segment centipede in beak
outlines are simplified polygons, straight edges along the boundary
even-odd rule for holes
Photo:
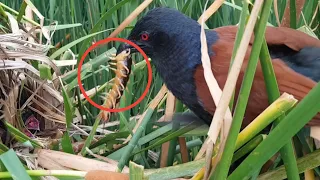
[[[123,50],[122,52],[117,55],[113,54],[113,57],[109,57],[113,62],[109,64],[115,66],[115,68],[109,68],[115,72],[115,78],[114,78],[112,87],[107,94],[103,107],[111,109],[116,108],[116,105],[119,101],[125,89],[130,74],[132,62],[130,51],[129,47],[128,49]],[[102,110],[99,115],[101,119],[105,122],[107,122],[111,116],[111,112]]]

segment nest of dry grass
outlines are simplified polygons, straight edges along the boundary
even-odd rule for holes
[[[7,131],[3,122],[8,123],[30,137],[34,138],[39,137],[56,137],[60,128],[65,126],[58,126],[65,122],[63,107],[63,98],[61,94],[61,85],[59,79],[57,78],[60,74],[59,68],[50,60],[47,54],[51,46],[50,41],[54,31],[50,31],[44,27],[32,25],[28,23],[18,23],[16,19],[11,14],[7,13],[8,17],[8,25],[10,29],[7,33],[4,29],[0,37],[0,116],[3,121],[0,125],[1,129],[2,141],[10,148],[9,144],[14,142]],[[53,75],[51,80],[42,77],[42,73],[37,68],[41,66],[45,70],[53,70]]]

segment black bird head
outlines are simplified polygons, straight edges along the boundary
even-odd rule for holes
[[[172,48],[172,47],[178,39],[190,38],[190,34],[188,34],[188,30],[191,32],[200,27],[198,23],[178,11],[174,9],[166,8],[156,8],[151,10],[142,18],[138,21],[127,39],[135,43],[142,49],[146,52],[147,55],[152,57],[154,54],[158,54],[162,52],[166,52],[168,48]],[[131,52],[137,52],[137,50],[128,44],[125,44],[119,47],[118,52],[126,48],[131,48]]]
[[[202,116],[203,119],[209,119],[210,115],[203,110],[201,103],[198,99],[194,82],[193,73],[195,69],[201,62],[201,51],[200,33],[201,27],[199,23],[174,9],[166,8],[156,8],[151,10],[137,22],[127,39],[138,45],[151,59],[157,71],[160,75],[171,92],[179,99],[198,115]],[[212,31],[207,31],[206,34],[208,45],[212,45],[218,38],[216,33]],[[130,48],[132,53],[137,52],[136,49],[128,44],[121,44],[116,52],[119,53],[125,49]],[[209,55],[213,53],[209,48]]]

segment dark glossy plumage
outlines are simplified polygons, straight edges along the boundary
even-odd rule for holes
[[[195,21],[175,10],[167,8],[157,8],[148,12],[146,16],[139,20],[128,38],[136,43],[152,58],[154,65],[170,91],[197,115],[208,123],[210,123],[215,107],[207,86],[203,76],[203,69],[201,63],[200,40],[200,25]],[[301,32],[286,28],[276,28],[268,27],[266,31],[266,38],[270,53],[273,59],[273,63],[279,86],[281,92],[286,92],[293,95],[298,99],[303,98],[320,78],[320,41]],[[227,77],[233,46],[237,29],[235,26],[228,26],[206,31],[207,43],[213,72],[221,88],[223,87]],[[268,106],[268,101],[261,69],[259,64],[257,70],[245,116],[244,125],[249,123]],[[236,88],[238,93],[251,49],[251,45],[247,52],[242,70]],[[140,38],[141,34],[145,34],[149,35],[149,40],[143,40]],[[320,120],[309,124],[320,124]],[[124,48],[123,46],[118,49]]]

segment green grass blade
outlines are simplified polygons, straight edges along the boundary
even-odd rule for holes
[[[175,150],[177,145],[178,137],[177,135],[174,139],[173,137],[169,143],[168,153],[167,158],[167,166],[172,166],[174,162],[175,156]],[[173,121],[172,133],[177,130],[180,129],[180,123],[176,121]]]
[[[38,64],[38,68],[40,72],[40,78],[46,80],[52,80],[51,67],[46,64]]]
[[[100,65],[104,64],[110,60],[109,58],[111,55],[112,54],[116,52],[116,50],[115,48],[111,48],[111,49],[95,58],[94,59],[83,64],[83,67],[81,68],[81,72],[86,71],[90,71],[91,69],[95,69],[99,67]],[[72,85],[68,85],[72,87],[77,84],[75,84],[77,81],[77,76],[78,68],[77,68],[73,70],[68,72],[68,74],[63,77],[62,80],[67,83],[70,84],[72,81]],[[84,74],[86,74],[85,72]]]
[[[297,15],[296,8],[296,0],[290,0],[289,4],[290,2],[290,27],[294,29],[296,29],[297,24],[296,13]]]
[[[145,144],[150,142],[151,141],[168,132],[172,129],[172,123],[169,124],[158,129],[148,134],[143,137],[140,138],[138,142],[138,145],[141,146]],[[113,159],[115,160],[117,160],[121,159],[122,154],[126,151],[127,146],[125,147],[120,149],[114,152],[107,157]]]
[[[114,140],[118,138],[126,138],[129,134],[129,132],[127,131],[123,132],[118,132],[106,135],[106,136],[96,142],[92,144],[89,148],[92,149],[99,146],[103,144],[105,144],[109,141]]]
[[[18,23],[21,22],[22,18],[25,13],[25,10],[27,6],[27,3],[24,1],[23,1],[20,8],[19,13],[17,17],[17,21]]]
[[[191,176],[199,170],[205,164],[205,160],[204,159],[200,159],[200,160],[190,162],[182,164],[169,167],[154,169],[149,170],[145,170],[145,176],[150,180],[170,179],[173,179],[185,176]]]
[[[62,139],[61,144],[63,151],[72,154],[74,154],[71,138],[69,135],[69,130],[71,129],[73,121],[73,117],[74,113],[73,106],[70,99],[67,91],[63,85],[62,86],[62,91],[64,102],[64,109],[66,120],[66,132],[64,132]],[[60,81],[62,85],[61,78],[60,80]]]
[[[46,28],[51,31],[54,30],[62,30],[66,29],[71,28],[82,26],[82,24],[80,23],[77,23],[73,24],[64,24],[53,26],[44,26],[44,28]]]
[[[191,0],[188,0],[184,5],[182,9],[181,8],[181,12],[185,14],[188,9],[190,6]]]
[[[292,137],[306,124],[319,112],[320,108],[320,103],[317,101],[320,97],[320,83],[318,83],[309,93],[289,114],[273,129],[265,140],[252,152],[228,178],[231,180],[248,177],[257,170],[257,167],[261,167],[264,163],[282,147],[286,144],[291,137]]]
[[[14,151],[11,148],[10,150],[0,156],[1,161],[2,161],[6,168],[10,173],[11,174],[13,179],[16,180],[31,180],[30,176],[27,174],[26,170],[23,166],[21,162]]]
[[[280,95],[279,89],[277,83],[274,71],[266,42],[264,39],[260,55],[260,59],[263,73],[265,80],[265,84],[266,84],[269,101],[270,102],[275,101]],[[296,179],[296,180],[300,179],[298,172],[297,164],[291,140],[289,140],[287,144],[280,150],[280,153],[286,167],[287,173],[290,180]],[[281,122],[281,121],[284,117],[284,115],[282,115],[275,121],[274,125],[276,125]]]
[[[88,38],[92,37],[98,34],[108,31],[113,30],[113,27],[112,29],[108,29],[101,31],[88,35],[87,35],[76,40],[62,47],[56,51],[48,58],[53,59],[54,59],[58,57],[58,56],[62,54],[70,48],[83,41]]]
[[[70,99],[68,93],[63,85],[62,86],[62,91],[64,102],[64,112],[65,110],[66,123],[67,131],[69,131],[72,125],[71,125],[73,122],[74,109]],[[63,83],[60,80],[61,84]]]
[[[152,108],[148,108],[148,109],[145,113],[145,115],[143,119],[141,124],[135,133],[127,146],[128,146],[125,151],[118,164],[118,170],[120,173],[127,162],[130,156],[132,151],[138,142],[139,138],[141,137],[143,132],[144,132],[146,126],[150,119],[152,114],[153,114],[154,110]]]
[[[69,134],[69,132],[67,131],[65,132],[64,132],[61,143],[62,148],[63,152],[70,153],[70,154],[74,154],[74,153],[71,141]]]
[[[232,158],[232,163],[233,163],[242,157],[247,154],[260,144],[266,137],[266,135],[259,135],[257,136],[250,141],[244,146],[234,153],[233,160]]]
[[[306,171],[307,170],[313,169],[319,166],[320,166],[320,150],[317,150],[313,152],[302,157],[298,159],[297,160],[298,167],[299,173],[302,173]],[[285,179],[287,178],[287,174],[284,165],[283,165],[273,170],[260,175],[258,178],[258,180],[280,179]]]
[[[243,5],[240,18],[239,27],[237,32],[236,37],[232,54],[232,56],[229,70],[231,69],[233,62],[234,59],[241,41],[245,28],[247,18],[248,10],[248,3],[247,1],[243,1]],[[232,111],[234,104],[234,92],[230,101],[230,105],[229,106]]]
[[[37,180],[40,179],[36,177],[46,176],[50,176],[59,177],[60,180],[83,180],[85,176],[87,173],[86,171],[82,171],[66,170],[26,170],[28,176],[34,177],[33,178],[33,180]],[[0,172],[0,177],[1,179],[8,178],[13,178],[13,174],[12,174],[9,172]],[[27,180],[29,179],[25,179],[21,179],[18,180]]]
[[[8,151],[10,149],[8,147],[1,142],[0,143],[0,155]]]
[[[145,144],[151,141],[168,132],[172,129],[172,123],[169,124],[158,129],[146,135],[140,139],[139,140],[138,144],[140,145],[140,146]]]
[[[260,54],[260,60],[263,74],[265,81],[267,91],[268,95],[269,103],[271,103],[277,99],[280,95],[280,93],[277,82],[270,55],[268,49],[266,41],[264,39],[264,42],[263,42]]]
[[[33,140],[29,137],[11,125],[10,123],[6,122],[5,123],[5,124],[7,128],[9,133],[16,139],[20,142],[23,143],[27,141],[30,141],[31,143],[34,147],[42,147],[42,145],[37,142]]]
[[[190,131],[196,128],[197,126],[197,122],[194,122],[176,131],[171,133],[167,136],[161,139],[150,146],[146,148],[142,149],[139,151],[133,154],[137,154],[139,153],[155,147],[158,146],[159,146],[164,143],[176,138],[183,134],[185,134],[185,133]]]
[[[85,156],[87,151],[86,148],[90,146],[94,137],[94,136],[96,133],[98,127],[100,123],[100,119],[99,117],[97,118],[96,119],[92,127],[92,129],[89,135],[85,141],[84,145],[81,150],[80,154],[83,156]]]
[[[92,66],[89,65],[91,64],[85,64],[84,68],[82,69],[81,70],[80,76],[82,81],[91,76],[91,75],[89,76],[85,76],[88,74],[91,72],[92,72]],[[70,91],[74,89],[74,88],[78,86],[78,79],[76,78],[74,79],[69,83],[66,86],[66,90]],[[90,98],[92,98],[91,96]]]
[[[93,27],[90,31],[89,34],[96,34],[96,33],[99,29],[100,28],[102,23],[104,23],[107,19],[108,18],[114,14],[117,10],[123,6],[128,2],[132,0],[124,0],[115,5],[106,12],[105,13],[103,12],[101,13],[104,13],[95,25]],[[82,56],[89,44],[90,44],[91,38],[88,39],[82,43],[81,47],[79,51],[79,58]],[[80,59],[78,59],[78,60],[79,61]],[[91,37],[93,36],[89,36]]]

